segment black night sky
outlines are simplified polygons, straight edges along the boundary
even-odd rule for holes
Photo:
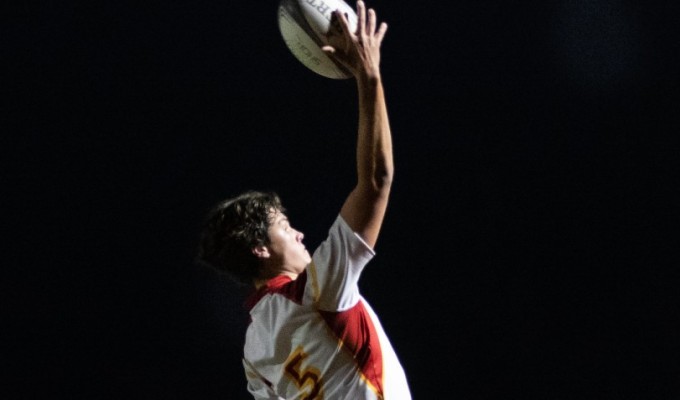
[[[361,281],[362,292],[377,311],[406,370],[415,399],[677,399],[680,393],[678,272],[678,147],[674,139],[680,131],[680,66],[679,13],[674,1],[634,2],[618,0],[402,2],[375,0],[367,2],[390,27],[383,45],[382,67],[394,140],[396,172],[392,201],[376,252]],[[295,60],[283,43],[276,22],[277,0],[253,2],[63,2],[25,3],[4,14],[2,33],[2,206],[7,287],[2,293],[5,375],[10,398],[114,399],[247,399],[240,358],[245,317],[241,288],[193,262],[200,223],[206,211],[217,201],[249,188],[278,191],[295,226],[305,233],[308,248],[320,243],[353,184],[357,107],[354,81],[321,78]]]

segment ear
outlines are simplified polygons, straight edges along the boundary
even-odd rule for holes
[[[270,254],[267,246],[263,245],[259,245],[251,249],[253,254],[257,256],[259,258],[269,258]]]

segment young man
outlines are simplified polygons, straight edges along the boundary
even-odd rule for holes
[[[326,239],[311,256],[303,244],[303,234],[292,227],[277,194],[250,191],[220,204],[209,214],[202,236],[199,256],[203,261],[254,287],[254,291],[247,301],[251,319],[246,334],[243,362],[250,392],[256,399],[411,399],[403,369],[376,315],[358,291],[358,280],[362,270],[372,257],[386,210],[393,176],[392,143],[380,71],[380,46],[387,28],[385,23],[377,24],[375,12],[359,0],[357,4],[358,26],[356,32],[351,32],[346,17],[338,12],[333,14],[335,28],[329,34],[329,45],[322,48],[351,71],[357,82],[359,101],[359,121],[357,151],[357,184],[346,200]]]

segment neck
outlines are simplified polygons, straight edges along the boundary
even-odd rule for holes
[[[265,285],[270,280],[278,276],[287,276],[291,278],[291,280],[296,280],[298,276],[299,275],[288,271],[282,271],[277,274],[260,278],[256,278],[253,280],[253,284],[256,289],[258,289]]]

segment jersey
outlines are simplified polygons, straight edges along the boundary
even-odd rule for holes
[[[270,280],[251,295],[246,302],[250,315],[250,322],[247,328],[243,362],[250,392],[256,399],[361,400],[365,399],[410,400],[411,396],[403,368],[374,311],[359,292],[358,280],[364,267],[376,253],[338,216],[329,231],[328,238],[314,251],[310,265],[295,281],[286,276],[278,276]]]

